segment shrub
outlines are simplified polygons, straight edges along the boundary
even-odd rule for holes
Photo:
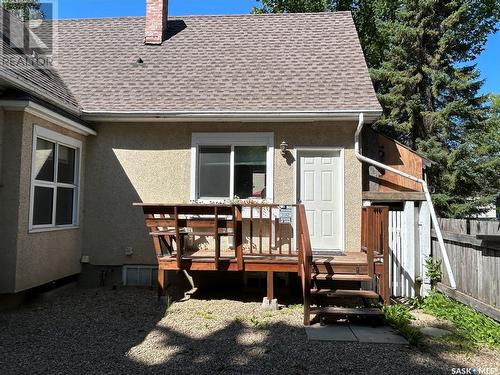
[[[441,260],[437,261],[435,260],[431,257],[427,257],[425,261],[426,272],[426,276],[430,279],[430,281],[433,288],[436,284],[436,283],[441,281],[442,277],[442,273],[441,268],[442,261]]]

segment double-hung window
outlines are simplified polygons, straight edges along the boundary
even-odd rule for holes
[[[192,140],[191,200],[222,200],[237,197],[241,199],[264,199],[273,201],[273,158],[274,138],[273,133],[194,133]]]
[[[80,158],[82,143],[77,140],[35,125],[33,140],[32,171],[30,205],[30,230],[37,230],[73,227],[78,225],[79,178]]]

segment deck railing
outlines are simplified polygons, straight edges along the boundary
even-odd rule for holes
[[[294,225],[297,215],[297,209],[298,205],[294,204],[290,205],[248,203],[241,205],[242,221],[243,224],[242,233],[244,237],[243,252],[244,255],[272,256],[279,257],[281,256],[294,257],[298,256],[294,235]]]
[[[301,277],[303,295],[304,309],[304,325],[309,325],[310,321],[310,304],[311,276],[311,271],[313,256],[306,214],[304,205],[300,204],[297,209],[298,215],[297,231],[299,240],[299,269]]]
[[[298,257],[297,245],[295,235],[295,225],[297,218],[298,205],[286,205],[253,203],[237,204],[192,204],[180,205],[135,203],[136,206],[141,206],[146,217],[146,224],[150,231],[158,258],[169,257],[175,257],[179,269],[181,268],[183,259],[213,258],[217,270],[221,259],[237,259],[238,269],[243,269],[243,257]]]

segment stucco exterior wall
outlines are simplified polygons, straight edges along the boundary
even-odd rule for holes
[[[13,291],[15,287],[15,278],[17,247],[17,228],[19,209],[19,192],[20,170],[21,150],[22,128],[23,116],[22,112],[6,112],[0,109],[0,130],[2,142],[0,148],[0,161],[2,164],[0,168],[0,293],[9,293]]]
[[[22,133],[19,144],[21,152],[19,162],[19,197],[17,231],[17,252],[16,259],[15,292],[21,291],[39,285],[67,276],[79,273],[81,269],[80,261],[81,257],[81,229],[77,228],[29,233],[29,212],[33,130],[34,124],[83,141],[81,160],[82,158],[80,202],[80,228],[83,224],[83,216],[84,176],[83,172],[85,167],[85,137],[60,127],[28,113],[24,113],[23,120]]]
[[[281,157],[279,146],[283,140],[289,144],[290,150],[300,146],[344,146],[345,194],[345,250],[350,251],[359,251],[360,243],[361,177],[361,165],[354,156],[354,134],[357,123],[351,122],[322,123],[205,123],[183,123],[125,124],[111,123],[95,125],[99,136],[88,138],[85,195],[85,221],[82,254],[90,256],[90,263],[96,265],[155,264],[154,254],[141,209],[132,206],[132,202],[165,203],[188,203],[190,198],[191,137],[193,132],[274,132],[275,140],[274,181],[274,201],[278,203],[292,203],[296,201],[294,194],[294,173],[296,161]],[[133,256],[124,255],[129,247],[133,249]]]

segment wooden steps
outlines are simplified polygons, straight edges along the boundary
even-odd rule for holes
[[[325,296],[330,298],[353,297],[357,297],[369,299],[379,299],[379,295],[375,292],[370,290],[358,290],[328,289],[311,289],[311,296]]]
[[[311,279],[314,280],[324,280],[329,281],[327,280],[336,281],[372,281],[372,277],[366,274],[343,274],[317,273],[311,275]]]
[[[367,255],[362,252],[351,252],[341,255],[326,257],[317,257],[313,259],[312,265],[311,269],[313,273],[330,274],[368,274],[368,266]]]
[[[356,283],[373,281],[373,277],[369,272],[369,267],[374,267],[374,264],[369,264],[367,254],[361,251],[356,253],[346,253],[345,255],[313,258],[311,265],[311,272],[310,279],[314,286],[310,291],[311,302],[317,306],[310,309],[309,314],[315,315],[317,319],[321,320],[326,317],[339,318],[356,318],[360,317],[373,318],[378,318],[384,315],[380,309],[371,307],[353,308],[347,306],[356,306],[355,299],[372,300],[380,300],[379,294],[373,290],[351,289],[338,289],[336,283],[341,282],[351,282]],[[368,306],[366,301],[363,301],[364,306]]]
[[[304,300],[304,324],[309,325],[315,321],[325,322],[327,315],[335,318],[364,317],[371,319],[380,319],[384,315],[381,309],[373,308],[370,300],[379,300],[386,304],[390,302],[389,277],[388,218],[388,207],[372,206],[362,208],[361,244],[362,248],[358,251],[339,253],[324,254],[313,253],[307,223],[305,207],[300,205],[298,218],[299,228],[298,232],[299,244],[299,272],[301,277]]]
[[[342,317],[359,317],[363,316],[380,317],[384,315],[381,309],[377,308],[355,308],[337,307],[333,307],[329,306],[327,307],[311,308],[311,313],[323,316],[324,315]]]

